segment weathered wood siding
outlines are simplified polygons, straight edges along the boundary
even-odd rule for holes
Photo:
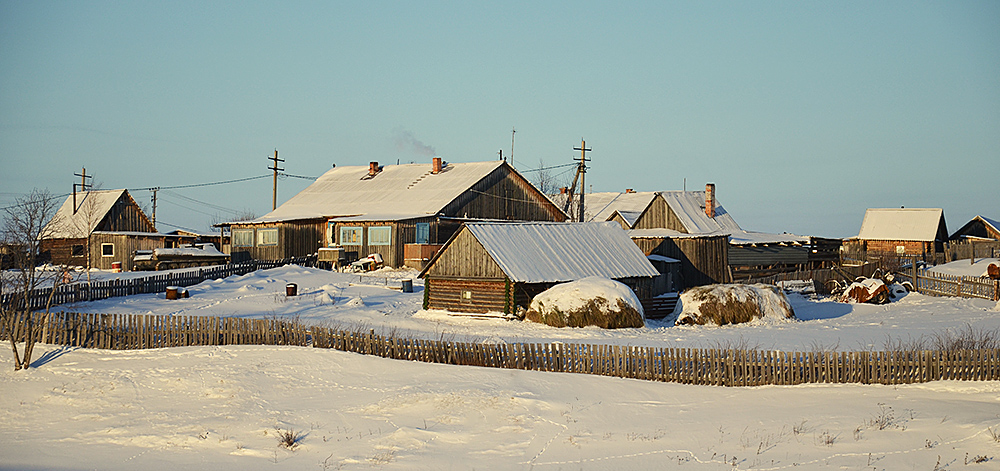
[[[447,248],[439,256],[428,270],[426,275],[438,277],[457,277],[471,279],[485,278],[490,279],[503,279],[506,275],[481,244],[468,229],[463,228]]]
[[[636,222],[634,229],[648,229],[665,228],[687,233],[688,231],[683,225],[679,219],[666,202],[662,196],[657,195],[652,201]]]
[[[150,250],[158,248],[170,248],[177,247],[182,244],[195,242],[196,237],[187,237],[156,235],[147,235],[96,233],[91,236],[90,248],[91,252],[92,267],[107,270],[112,269],[113,262],[121,262],[121,268],[126,271],[132,270],[135,251],[140,250]],[[114,256],[103,256],[102,246],[109,243],[114,246]],[[84,264],[87,257],[83,257]]]
[[[250,259],[265,260],[273,260],[310,255],[316,253],[321,246],[325,246],[324,241],[326,232],[325,225],[325,220],[311,220],[309,221],[281,222],[258,224],[233,224],[232,230],[250,229],[254,231],[253,245],[248,247],[231,246],[230,251],[234,261]],[[278,239],[276,245],[258,245],[258,230],[278,228]]]
[[[729,245],[728,236],[662,239],[656,238],[632,239],[646,255],[656,254],[681,260],[681,277],[680,284],[682,289],[702,285],[717,283],[723,283],[728,281],[728,261]]]
[[[446,310],[454,312],[477,313],[496,312],[511,313],[511,285],[506,279],[474,279],[436,278],[428,275],[425,279],[425,308]]]
[[[96,227],[95,231],[119,232],[144,232],[155,233],[156,229],[127,192],[123,192],[121,196],[114,204],[102,220]]]
[[[475,184],[443,209],[442,213],[449,217],[507,220],[530,221],[550,221],[563,222],[565,218],[561,211],[532,185],[506,165],[502,165]]]
[[[729,265],[735,267],[767,266],[780,265],[798,265],[808,263],[810,249],[805,246],[793,246],[771,245],[765,246],[731,245],[729,249]]]

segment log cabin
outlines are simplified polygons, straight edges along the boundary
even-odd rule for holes
[[[465,221],[491,220],[563,222],[567,215],[505,161],[462,163],[448,163],[436,156],[430,164],[380,165],[374,161],[367,166],[334,167],[301,192],[268,214],[256,220],[226,223],[231,229],[231,253],[235,262],[251,258],[269,260],[315,254],[322,248],[337,248],[345,263],[378,253],[386,266],[422,268]]]
[[[514,315],[520,310],[526,310],[535,295],[557,284],[592,276],[599,276],[619,281],[630,287],[640,299],[648,299],[658,294],[653,292],[653,279],[661,275],[616,223],[559,223],[525,222],[521,223],[467,223],[452,237],[419,274],[424,280],[424,308],[469,313],[493,312]]]

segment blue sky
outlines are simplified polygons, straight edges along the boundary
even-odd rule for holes
[[[703,188],[706,182],[717,183],[719,199],[745,229],[837,237],[856,235],[867,207],[942,207],[952,232],[977,214],[1000,219],[1000,2],[640,2],[502,2],[28,2],[0,0],[0,207],[35,187],[68,194],[82,166],[105,188],[129,188],[139,203],[149,206],[149,188],[214,182],[268,174],[266,157],[277,148],[288,174],[316,177],[334,165],[429,161],[432,153],[454,162],[491,160],[511,149],[511,128],[516,126],[515,165],[522,170],[571,162],[582,137],[593,150],[587,182],[593,191],[671,190]],[[224,219],[245,208],[262,215],[271,209],[271,180],[267,179],[160,193],[157,218],[164,232],[177,226],[206,231],[215,214]],[[310,182],[290,177],[279,181],[279,205]]]

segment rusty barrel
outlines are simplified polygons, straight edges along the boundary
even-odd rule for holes
[[[297,294],[297,285],[294,283],[289,283],[287,284],[286,285],[286,296],[296,296]]]

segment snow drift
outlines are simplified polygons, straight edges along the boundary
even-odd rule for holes
[[[692,324],[703,325],[707,324],[722,325],[752,322],[757,319],[768,319],[782,321],[795,318],[794,312],[786,297],[779,287],[761,284],[750,285],[736,284],[718,284],[692,288],[682,293],[675,311],[678,315],[675,325]]]
[[[588,277],[575,281],[557,285],[535,296],[526,315],[527,320],[546,324],[557,327],[581,327],[591,325],[612,329],[644,326],[642,305],[630,288],[619,282],[604,277]]]

